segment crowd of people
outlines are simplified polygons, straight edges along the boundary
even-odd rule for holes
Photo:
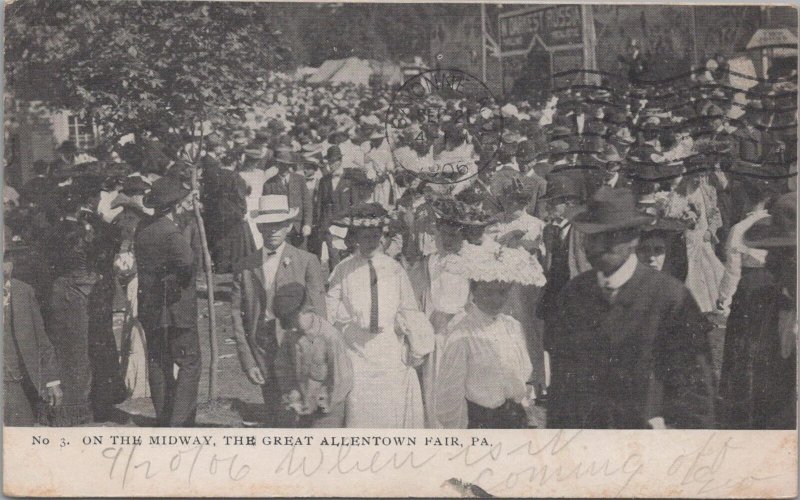
[[[534,408],[545,409],[547,428],[794,428],[796,335],[796,74],[756,81],[746,90],[733,86],[725,64],[711,64],[689,76],[661,82],[631,82],[595,72],[577,72],[559,82],[545,101],[495,100],[474,103],[466,97],[438,95],[397,110],[390,89],[313,85],[279,79],[269,80],[259,117],[238,128],[199,136],[138,137],[136,142],[95,151],[92,161],[79,162],[74,144],[61,145],[57,162],[36,164],[36,176],[20,186],[5,186],[5,307],[6,425],[79,425],[112,419],[114,406],[135,394],[151,396],[159,426],[193,426],[202,367],[197,298],[204,265],[231,276],[232,325],[243,374],[263,391],[265,426],[277,427],[436,428],[527,428]],[[727,322],[721,371],[714,368],[708,333]],[[405,129],[387,138],[387,124],[399,112],[411,120]],[[112,314],[125,310],[125,334],[114,336]],[[499,117],[504,126],[496,141],[480,140]],[[448,161],[468,166],[445,173],[435,165]],[[203,240],[208,244],[211,262],[204,262]]]

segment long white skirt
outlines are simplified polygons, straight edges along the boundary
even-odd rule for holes
[[[367,363],[362,357],[351,353],[354,373],[354,384],[346,402],[346,427],[351,428],[425,428],[425,423],[421,391],[418,377],[415,369],[402,365],[384,368],[371,363]]]
[[[687,252],[688,264],[687,275],[685,284],[700,307],[701,312],[706,313],[715,310],[720,285],[724,272],[724,266],[717,257],[710,242],[706,242],[690,233],[687,236]]]

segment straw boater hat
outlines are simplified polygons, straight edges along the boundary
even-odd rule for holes
[[[744,233],[744,245],[755,248],[768,249],[797,246],[796,221],[796,212],[797,196],[796,192],[790,192],[775,198],[768,207],[769,216],[760,220]]]
[[[292,220],[299,214],[299,207],[290,208],[288,204],[288,197],[285,195],[264,195],[259,198],[258,209],[250,211],[250,218],[256,223],[278,223]]]
[[[624,188],[613,188],[606,186],[601,186],[587,202],[586,210],[572,218],[572,222],[579,231],[589,234],[608,232],[652,224],[654,217],[643,213],[636,208],[635,198],[631,190]]]
[[[362,203],[351,208],[333,222],[334,225],[348,228],[375,227],[381,228],[387,225],[390,219],[389,214],[379,203]]]
[[[523,285],[545,286],[546,281],[543,270],[537,259],[524,249],[506,247],[492,240],[488,240],[480,245],[465,243],[452,265],[452,271],[471,281],[517,283]]]

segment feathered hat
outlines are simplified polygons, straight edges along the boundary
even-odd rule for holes
[[[464,244],[453,264],[453,271],[471,281],[517,283],[524,285],[544,286],[546,282],[543,269],[537,259],[524,249],[506,247],[492,240],[488,240],[480,245]]]

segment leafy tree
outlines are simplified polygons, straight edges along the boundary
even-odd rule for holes
[[[104,138],[112,140],[128,133],[162,136],[170,130],[190,131],[202,120],[229,122],[241,119],[253,95],[262,91],[264,80],[269,70],[281,67],[290,61],[289,52],[281,46],[264,10],[256,4],[232,2],[165,2],[120,0],[100,1],[20,0],[6,7],[6,72],[11,88],[29,84],[32,77],[49,76],[47,99],[53,106],[88,112],[102,129]]]
[[[129,0],[70,0],[20,0],[6,7],[6,80],[13,91],[23,92],[32,86],[41,89],[36,98],[54,107],[87,113],[99,125],[103,140],[111,144],[130,132],[138,138],[149,135],[167,142],[177,134],[199,139],[198,156],[202,146],[202,123],[209,121],[221,125],[240,122],[253,100],[262,90],[268,72],[289,62],[289,52],[279,45],[277,33],[271,28],[266,10],[253,3],[133,1]],[[212,271],[199,206],[196,202],[195,212],[203,244],[208,296],[211,354],[209,397],[216,400],[217,351]],[[196,170],[192,181],[197,188]]]

